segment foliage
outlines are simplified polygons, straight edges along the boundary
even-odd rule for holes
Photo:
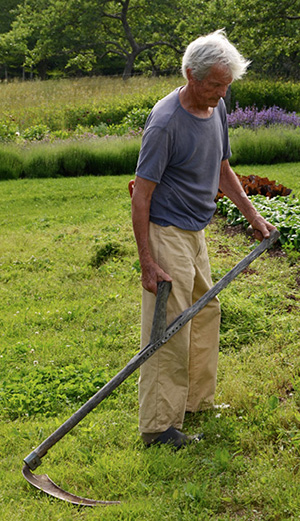
[[[50,133],[50,129],[46,126],[48,125],[40,124],[39,125],[35,125],[26,129],[22,132],[22,138],[29,141],[33,141],[37,140],[38,141],[42,140]]]
[[[133,109],[124,117],[123,124],[127,126],[128,128],[133,130],[138,129],[144,128],[144,126],[146,122],[146,120],[149,115],[151,109],[148,107],[144,108],[142,107],[140,108],[135,108]]]
[[[283,125],[295,127],[300,127],[300,118],[295,112],[291,113],[287,113],[285,110],[275,106],[259,111],[256,106],[243,108],[242,110],[237,103],[236,109],[228,115],[228,121],[229,127],[234,128],[241,127],[255,129],[263,126],[268,127],[272,125]]]
[[[241,128],[233,129],[229,132],[232,154],[230,161],[232,165],[243,164],[272,164],[280,162],[297,162],[300,158],[300,128],[295,129],[279,125],[267,128],[261,127],[254,131],[248,128]]]
[[[3,147],[4,148],[0,148],[0,180],[9,179],[18,179],[22,174],[23,166],[22,157],[20,151],[15,149]]]
[[[249,198],[254,206],[260,214],[268,220],[271,224],[275,225],[280,232],[280,237],[279,242],[288,249],[295,249],[300,251],[300,200],[290,196],[283,197],[279,196],[270,199],[261,195],[249,196]],[[221,214],[227,217],[228,223],[232,226],[241,224],[246,228],[249,224],[241,213],[237,208],[227,197],[222,197],[217,203],[217,207]]]
[[[94,175],[98,176],[127,174],[134,175],[141,143],[141,138],[138,133],[132,132],[123,137],[124,125],[112,127],[114,133],[120,132],[120,137],[106,135],[106,137],[97,137],[97,129],[80,128],[78,138],[60,140],[56,142],[36,141],[30,146],[22,147],[22,145],[1,145],[0,150],[2,161],[0,168],[0,179],[10,179],[22,177],[33,178]],[[279,128],[260,129],[255,132],[249,129],[235,129],[231,136],[231,143],[233,154],[231,160],[232,165],[243,164],[271,164],[277,162],[300,162],[299,152],[300,132],[279,127]],[[99,127],[99,134],[109,129]],[[125,131],[129,130],[126,124]]]
[[[79,366],[72,365],[72,364],[61,367],[50,366],[40,367],[37,362],[34,368],[31,372],[23,374],[17,371],[7,379],[4,378],[0,392],[0,402],[3,416],[14,420],[19,417],[36,415],[51,416],[64,411],[65,407],[71,408],[75,406],[77,408],[84,403],[99,389],[106,383],[105,373],[103,369],[95,368],[86,363]]]
[[[153,48],[163,46],[170,46],[176,49],[176,35],[172,29],[176,23],[170,12],[176,13],[172,2],[164,2],[163,6],[156,1],[136,3],[136,0],[117,2],[110,0],[103,0],[99,2],[92,0],[72,0],[66,4],[60,0],[54,0],[38,3],[34,0],[30,0],[24,4],[20,4],[10,32],[4,35],[2,44],[4,49],[8,39],[21,42],[23,53],[24,65],[29,68],[38,67],[39,72],[44,77],[51,62],[64,71],[79,72],[89,72],[98,68],[104,57],[108,55],[121,57],[124,65],[124,78],[131,75],[135,59],[142,53]],[[159,7],[160,17],[156,19],[154,13]]]
[[[13,122],[12,123],[11,118],[9,120],[2,123],[0,123],[0,141],[12,141],[16,140],[19,134],[17,125]]]
[[[237,103],[242,108],[250,107],[254,105],[260,110],[274,106],[277,106],[287,111],[293,111],[300,112],[300,86],[299,82],[265,79],[246,77],[245,79],[234,82],[231,87],[231,109],[233,110]]]
[[[230,27],[230,36],[235,42],[239,43],[239,47],[252,61],[251,69],[257,73],[275,77],[299,78],[299,69],[297,65],[299,49],[299,1],[282,0],[279,5],[277,0],[269,0],[265,2],[254,0],[240,0],[237,4],[236,0],[231,0],[223,3],[225,10],[226,27]]]
[[[18,1],[20,0],[5,0],[5,3],[3,2],[0,3],[0,34],[8,32],[10,30],[12,21],[14,20],[15,14],[15,10],[20,2]]]
[[[0,60],[11,71],[25,69],[31,74],[44,78],[52,74],[68,74],[109,72],[118,74],[123,68],[123,77],[128,78],[134,70],[157,74],[179,71],[182,52],[190,40],[224,26],[232,42],[237,44],[242,53],[253,60],[252,69],[257,73],[281,77],[299,79],[298,57],[299,47],[299,16],[298,1],[282,0],[279,7],[277,0],[270,0],[266,3],[261,0],[200,0],[177,1],[139,0],[71,0],[66,3],[62,0],[39,1],[29,0],[18,5],[8,23],[0,24],[3,32],[0,39]]]
[[[106,175],[133,174],[136,166],[140,145],[140,140],[132,139],[105,139],[103,140],[95,138],[94,141],[78,141],[64,142],[54,145],[41,144],[41,146],[30,149],[24,154],[23,173],[24,177],[32,178],[47,177],[72,176],[92,175],[101,176]]]
[[[39,126],[48,139],[72,137],[74,131],[77,135],[87,132],[101,136],[116,134],[121,135],[130,131],[139,132],[143,126],[147,116],[154,104],[161,98],[183,82],[180,77],[170,77],[166,79],[158,78],[135,78],[124,83],[120,79],[104,78],[85,78],[69,80],[53,80],[45,82],[0,84],[0,100],[3,114],[0,123],[0,141],[22,141],[26,137],[38,132]],[[236,91],[243,102],[238,104],[241,108],[251,93],[253,102],[259,112],[260,95],[254,82],[243,82],[246,95],[239,87],[239,82],[234,83],[232,87],[232,100],[236,97]],[[280,82],[281,87],[278,99],[273,96],[272,101],[281,107],[280,102],[285,103],[280,92],[285,92],[286,99],[290,99],[290,104],[294,103],[294,111],[300,103],[300,87],[293,83]],[[267,81],[263,83],[270,91],[272,83]]]

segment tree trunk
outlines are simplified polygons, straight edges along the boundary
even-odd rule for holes
[[[135,59],[136,58],[136,54],[132,53],[128,55],[127,59],[123,73],[123,77],[122,75],[123,80],[125,80],[129,79],[132,75],[133,68]]]
[[[42,80],[46,80],[47,78],[47,60],[41,60],[37,65],[38,72],[40,77]]]

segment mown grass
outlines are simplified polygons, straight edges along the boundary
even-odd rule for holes
[[[119,388],[44,456],[42,465],[35,473],[48,473],[54,481],[66,489],[82,496],[121,501],[120,506],[81,509],[49,497],[28,485],[21,475],[22,460],[82,404],[81,388],[90,387],[89,374],[109,379],[129,361],[139,348],[140,316],[140,276],[130,217],[130,200],[127,189],[128,176],[5,181],[1,183],[0,221],[1,231],[0,258],[1,314],[0,374],[1,422],[0,426],[1,448],[1,519],[7,520],[146,520],[275,520],[298,519],[300,511],[299,482],[300,412],[299,333],[299,296],[300,263],[278,253],[264,254],[220,294],[223,312],[221,332],[221,346],[216,403],[231,406],[188,418],[183,426],[186,432],[205,432],[205,439],[198,444],[175,454],[166,447],[145,450],[138,435],[137,373],[132,374]],[[217,216],[206,231],[215,282],[248,253],[253,245],[245,235],[229,233],[223,219]],[[78,395],[61,396],[46,383],[43,391],[39,386],[35,412],[27,403],[43,369],[52,370],[58,384],[65,378],[66,386],[72,387],[72,379],[67,368],[73,365],[76,383],[82,374]],[[280,180],[300,195],[300,182],[292,165],[274,165],[272,171],[267,167],[250,167],[252,172]],[[246,175],[247,166],[237,170]]]

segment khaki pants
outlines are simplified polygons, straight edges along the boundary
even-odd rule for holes
[[[211,302],[163,346],[146,362],[140,367],[139,392],[140,415],[139,420],[140,432],[147,433],[163,432],[171,426],[181,430],[186,410],[193,412],[212,406],[216,387],[216,379],[219,343],[220,307],[218,299],[214,298]],[[172,287],[167,306],[167,325],[182,312],[202,296],[212,285],[209,262],[205,240],[204,231],[196,232],[185,231],[172,226],[163,227],[150,223],[150,244],[153,258],[172,278]],[[142,306],[142,332],[141,343],[142,347],[148,344],[150,335],[155,304],[155,295],[143,289]]]

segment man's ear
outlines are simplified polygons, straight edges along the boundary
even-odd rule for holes
[[[194,76],[193,75],[192,70],[191,68],[187,68],[186,71],[186,75],[189,82],[194,80]]]
[[[193,84],[198,81],[195,77],[193,73],[191,68],[187,68],[186,71],[186,75],[189,83],[192,84]]]

